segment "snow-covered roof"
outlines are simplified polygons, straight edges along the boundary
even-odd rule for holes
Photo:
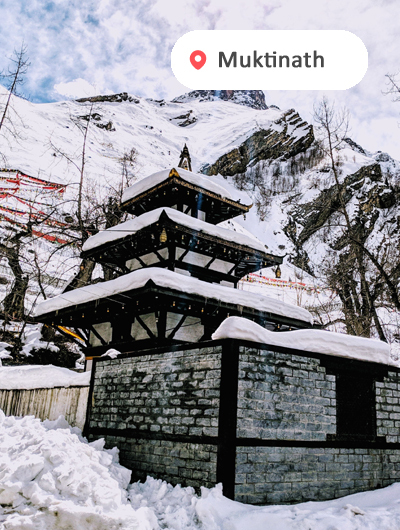
[[[240,202],[246,206],[252,206],[252,201],[248,196],[242,192],[237,191],[237,195],[233,196],[231,192],[221,185],[213,181],[212,177],[208,177],[200,174],[191,172],[178,167],[179,168],[170,168],[155,173],[141,180],[125,190],[122,197],[122,204],[130,200],[144,192],[162,183],[168,179],[172,170],[178,173],[181,179],[193,185],[230,200]]]
[[[238,317],[228,317],[219,327],[212,336],[214,340],[230,338],[262,343],[269,345],[285,347],[303,351],[319,353],[385,364],[391,364],[390,355],[390,348],[388,344],[378,340],[315,329],[304,329],[277,333],[269,331],[250,320]]]
[[[152,267],[138,270],[122,276],[116,279],[76,289],[46,300],[37,306],[34,311],[35,318],[68,307],[86,303],[143,287],[150,281],[160,288],[165,288],[184,293],[202,296],[207,299],[219,300],[222,302],[255,309],[313,324],[313,317],[307,310],[297,306],[285,303],[277,299],[263,296],[258,294],[206,282],[165,269]]]
[[[49,365],[27,365],[23,366],[14,366],[0,367],[0,389],[2,390],[52,388],[59,387],[84,386],[89,386],[90,380],[90,372],[78,373],[66,368]]]
[[[261,252],[266,252],[265,245],[261,242],[254,238],[251,238],[243,234],[214,225],[189,216],[172,208],[167,207],[155,209],[140,216],[98,233],[87,240],[83,247],[83,251],[85,252],[125,237],[159,221],[161,215],[164,211],[169,219],[179,224],[197,231],[248,247]]]

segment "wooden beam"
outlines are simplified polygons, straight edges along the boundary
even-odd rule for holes
[[[216,259],[215,255],[205,266],[204,268],[207,269],[209,269],[211,265]]]
[[[166,335],[166,329],[167,313],[165,309],[162,309],[159,314],[158,319],[157,325],[158,339],[165,339]]]
[[[145,329],[145,330],[151,339],[156,339],[155,335],[152,332],[149,328],[137,314],[135,317],[143,329]]]
[[[212,279],[219,282],[223,280],[234,283],[236,280],[235,276],[230,275],[226,273],[209,269],[205,269],[204,267],[192,264],[178,261],[180,262],[176,262],[176,267],[191,272],[196,277],[200,279],[205,278],[206,280]],[[239,280],[239,278],[236,279]]]
[[[154,250],[153,251],[153,252],[157,257],[158,258],[160,263],[163,263],[167,261],[167,260],[160,255],[158,251]]]
[[[190,251],[192,249],[188,248],[187,248],[185,252],[181,255],[177,261],[178,262],[182,262],[183,260]]]
[[[242,260],[241,258],[239,261],[235,262],[234,266],[228,271],[228,273],[230,276],[233,272],[240,264]]]
[[[95,329],[92,325],[89,328],[92,333],[98,338],[103,346],[106,346],[107,344],[107,343],[103,338]]]
[[[86,332],[86,331],[80,328],[78,329],[75,327],[73,327],[74,330],[77,335],[82,335],[83,339],[87,342],[89,337]]]
[[[167,337],[169,340],[174,338],[174,337],[177,332],[181,327],[186,319],[187,315],[183,315],[181,319],[179,321],[177,325],[172,331],[168,337]]]
[[[176,257],[176,244],[172,244],[168,245],[168,259],[169,263],[168,268],[169,270],[173,271],[175,267],[174,268],[174,264]]]
[[[142,267],[146,268],[147,266],[139,256],[135,256],[137,257],[132,259],[135,259],[140,263]]]
[[[67,333],[61,329],[56,325],[55,325],[53,326],[52,326],[55,330],[67,338],[68,338],[69,341],[73,341],[75,343],[80,347],[84,346],[82,345],[83,344],[71,335]],[[83,339],[85,339],[85,342],[88,346],[88,342],[86,338]]]

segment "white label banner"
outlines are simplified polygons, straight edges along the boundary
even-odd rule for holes
[[[342,30],[196,30],[183,35],[176,43],[171,53],[171,66],[176,79],[185,86],[192,89],[247,90],[343,90],[351,88],[361,81],[368,69],[368,52],[362,40],[352,33]]]

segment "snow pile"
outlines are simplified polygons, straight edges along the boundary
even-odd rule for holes
[[[45,388],[65,387],[76,386],[88,386],[90,382],[90,372],[78,373],[66,368],[49,365],[26,365],[22,366],[14,366],[0,367],[0,390],[7,390]]]
[[[159,479],[158,480],[148,476],[146,482],[142,483],[138,482],[131,485],[128,490],[128,497],[133,508],[137,509],[147,507],[151,508],[155,515],[161,528],[165,528],[171,530],[193,530],[201,528],[206,530],[210,527],[206,524],[202,526],[202,521],[198,516],[197,508],[202,501],[195,495],[193,487],[182,487],[179,485],[173,486]],[[209,490],[202,487],[202,494],[207,495]],[[217,489],[221,490],[221,485]]]
[[[251,205],[252,203],[251,199],[242,192],[238,192],[238,194],[231,195],[232,187],[230,191],[226,188],[217,183],[213,182],[212,178],[196,173],[191,172],[178,167],[179,168],[171,168],[159,171],[141,180],[125,190],[122,197],[122,204],[139,195],[144,192],[153,188],[168,180],[171,170],[174,169],[178,173],[180,178],[186,182],[230,200],[238,200],[237,195],[239,196],[240,200],[247,199],[242,203],[246,205]]]
[[[108,350],[103,354],[102,353],[101,357],[105,357],[105,356],[110,358],[113,359],[117,358],[120,354],[121,356],[121,352],[115,349],[112,348]]]
[[[161,207],[146,213],[113,227],[98,233],[88,239],[83,246],[83,251],[88,251],[92,249],[123,238],[139,231],[146,227],[158,222],[164,211],[169,219],[192,230],[202,232],[222,239],[226,241],[233,242],[262,252],[266,252],[265,245],[256,239],[239,232],[210,224],[168,207]]]
[[[108,451],[104,450],[104,440],[99,440],[89,444],[82,440],[79,429],[73,429],[61,418],[54,422],[42,422],[30,416],[21,419],[6,417],[0,410],[0,504],[3,508],[0,518],[5,530],[18,529],[53,530],[57,529],[106,530],[122,529],[131,530],[154,530],[158,528],[156,519],[152,511],[147,508],[141,508],[135,511],[128,502],[126,489],[129,483],[131,472],[117,463],[118,453],[116,449]]]
[[[388,344],[378,340],[365,338],[322,330],[310,329],[281,332],[272,332],[247,319],[236,317],[228,317],[219,327],[211,337],[215,340],[229,338],[239,339],[295,349],[305,351],[319,353],[385,364],[391,364],[390,353],[390,348]]]
[[[223,497],[221,489],[217,487],[210,490],[203,490],[202,495],[196,506],[197,514],[204,530],[375,530],[394,530],[400,528],[400,484],[394,484],[384,489],[356,494],[334,500],[321,502],[308,502],[295,505],[271,506],[262,507],[250,506],[235,502]]]
[[[48,299],[37,306],[33,312],[36,317],[59,310],[66,307],[78,305],[124,292],[144,287],[150,281],[157,286],[185,293],[195,294],[208,299],[212,299],[239,306],[248,307],[278,315],[313,323],[313,317],[306,309],[255,293],[250,293],[216,284],[212,284],[201,280],[164,269],[154,267],[137,270],[110,281],[98,283],[66,292],[53,298]]]
[[[4,321],[0,321],[2,329],[13,334],[15,339],[20,338],[22,345],[22,347],[19,353],[26,356],[30,356],[32,354],[32,350],[41,348],[49,350],[53,352],[58,352],[59,348],[51,341],[43,341],[41,332],[42,326],[41,324],[23,324],[20,322],[14,322],[11,324],[5,324]],[[12,359],[11,353],[13,346],[12,344],[5,342],[0,342],[0,367],[1,365],[1,359]]]
[[[22,342],[25,344],[22,348],[21,353],[27,356],[31,355],[32,349],[38,349],[42,348],[47,349],[54,352],[58,352],[59,348],[55,344],[51,342],[41,340],[42,336],[41,331],[41,326],[27,326],[24,332],[22,338]]]
[[[1,365],[1,359],[8,359],[13,357],[10,354],[12,347],[12,345],[8,343],[4,342],[0,342],[0,367]]]
[[[53,422],[42,422],[30,416],[23,418],[6,417],[0,410],[0,527],[9,530],[161,530],[269,530],[392,530],[400,528],[400,483],[379,490],[361,493],[330,501],[305,503],[288,506],[249,506],[223,497],[221,484],[211,489],[201,488],[201,497],[196,496],[193,488],[172,485],[149,477],[146,482],[129,485],[130,471],[118,464],[118,449],[104,450],[103,439],[88,444],[78,429],[69,427],[62,417]]]

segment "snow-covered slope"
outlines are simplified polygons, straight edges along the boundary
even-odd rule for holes
[[[261,111],[226,101],[200,101],[195,99],[182,103],[159,101],[130,96],[127,101],[79,102],[73,101],[45,104],[35,104],[15,98],[14,106],[23,118],[23,128],[18,145],[5,145],[4,152],[9,167],[15,167],[30,174],[72,186],[77,182],[78,176],[69,162],[58,153],[57,149],[78,161],[82,145],[82,137],[77,128],[77,124],[85,124],[85,118],[91,110],[93,116],[88,141],[88,164],[86,169],[89,176],[105,186],[120,175],[119,160],[128,149],[135,148],[137,152],[137,174],[140,179],[164,168],[177,165],[182,147],[187,142],[192,159],[193,170],[198,171],[204,164],[213,162],[248,138],[253,132],[278,126],[273,123],[281,118],[282,112],[275,108]],[[191,113],[193,124],[184,127],[182,116]],[[110,123],[109,130],[105,127]]]

